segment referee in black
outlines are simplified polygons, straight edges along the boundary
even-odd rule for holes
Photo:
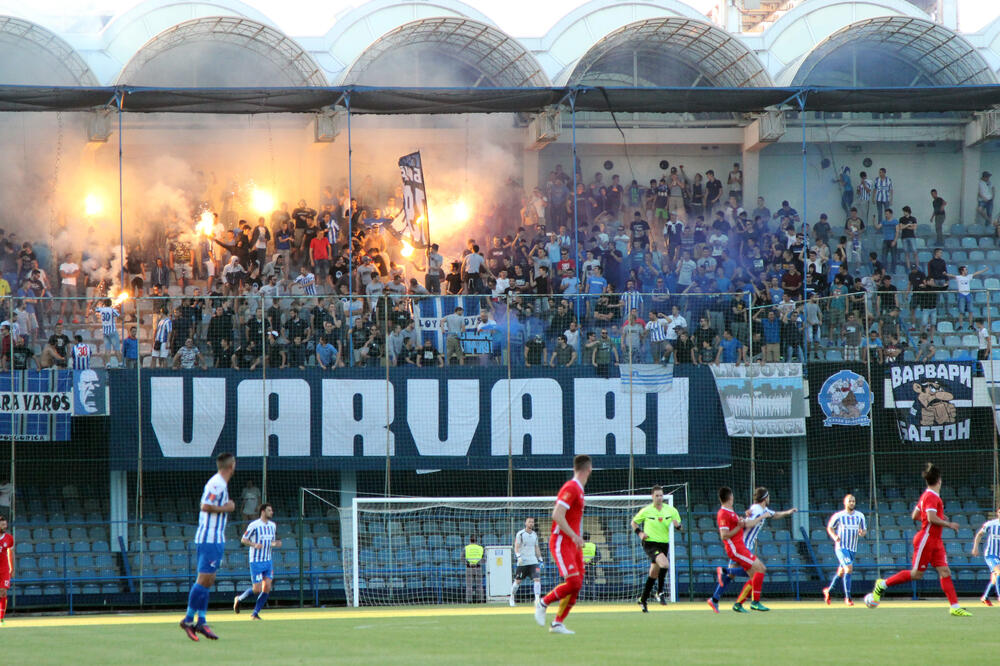
[[[664,492],[661,486],[657,485],[652,488],[652,503],[640,510],[631,521],[631,527],[641,540],[643,548],[651,563],[642,595],[639,600],[643,613],[648,612],[647,603],[654,585],[658,583],[658,599],[662,605],[666,605],[666,596],[664,592],[665,577],[669,568],[670,530],[671,523],[677,528],[682,527],[678,511],[670,505],[664,503]]]

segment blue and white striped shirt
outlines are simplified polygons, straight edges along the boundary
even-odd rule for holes
[[[982,528],[984,533],[985,543],[983,553],[984,557],[1000,557],[1000,519],[995,519],[985,522]]]
[[[243,536],[243,538],[255,543],[260,543],[263,547],[259,549],[253,548],[249,548],[249,563],[264,562],[271,562],[273,558],[272,553],[272,543],[275,539],[276,533],[276,524],[272,521],[266,521],[258,519],[249,524]]]
[[[304,294],[309,295],[316,295],[316,279],[314,273],[306,273],[305,275],[301,274],[294,279],[294,282],[302,286]]]
[[[73,367],[74,370],[85,370],[90,368],[90,364],[91,350],[88,344],[81,342],[74,345],[71,351]]]
[[[119,311],[113,307],[105,306],[107,307],[98,307],[94,310],[99,314],[101,319],[102,329],[104,335],[114,335],[117,331],[116,320],[120,315]]]
[[[662,342],[667,340],[667,335],[669,327],[669,322],[664,318],[651,318],[646,327],[649,332],[651,342]]]
[[[748,519],[754,519],[761,515],[766,516],[762,521],[744,533],[744,542],[748,550],[753,552],[755,547],[756,539],[763,528],[767,518],[773,516],[775,512],[769,508],[767,508],[755,503],[749,508],[748,515]]]
[[[631,310],[634,309],[641,315],[643,306],[643,299],[642,294],[637,291],[633,290],[624,292],[621,296],[623,304],[622,312],[624,320],[627,320]]]
[[[155,334],[155,341],[159,342],[164,345],[168,343],[172,329],[172,319],[165,315],[157,324]]]
[[[195,543],[225,543],[225,531],[228,513],[211,513],[200,511],[198,527],[195,538]],[[199,506],[207,504],[221,507],[229,501],[227,482],[218,472],[206,483]]]
[[[839,545],[839,549],[854,553],[858,550],[859,530],[867,530],[866,521],[864,516],[860,511],[849,512],[845,509],[834,514],[828,522],[828,529],[835,530],[837,535],[840,540]]]

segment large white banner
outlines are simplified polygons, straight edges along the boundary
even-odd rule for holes
[[[714,376],[728,433],[731,437],[785,437],[804,436],[806,431],[802,365],[796,363],[739,364],[724,363],[710,365]]]

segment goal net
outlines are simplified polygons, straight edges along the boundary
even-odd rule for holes
[[[354,498],[351,519],[353,543],[351,562],[345,557],[345,575],[350,571],[349,600],[355,605],[449,604],[507,600],[517,562],[513,552],[515,536],[529,517],[533,518],[542,555],[540,572],[543,594],[561,580],[547,548],[554,497],[511,497],[497,498]],[[609,496],[587,495],[583,524],[584,537],[597,548],[593,560],[587,565],[581,601],[624,601],[639,598],[650,564],[637,538],[629,528],[629,520],[650,501],[649,495]],[[486,552],[479,567],[468,568],[464,550],[473,535]],[[525,581],[517,591],[517,604],[533,601],[532,581]],[[669,600],[676,601],[674,552],[670,549]],[[664,500],[673,506],[673,496],[667,495]]]

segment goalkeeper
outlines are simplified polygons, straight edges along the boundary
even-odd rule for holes
[[[524,528],[516,534],[514,542],[514,552],[517,559],[517,567],[514,580],[509,599],[509,603],[511,607],[515,606],[516,591],[523,580],[530,576],[533,582],[533,589],[536,604],[540,599],[540,571],[542,554],[539,546],[537,533],[534,528],[535,522],[534,518],[529,517],[524,520]]]
[[[651,563],[642,595],[639,600],[643,612],[648,612],[647,603],[652,591],[654,584],[658,584],[657,600],[664,606],[667,602],[664,587],[666,575],[669,569],[670,529],[671,522],[678,530],[681,526],[680,516],[676,509],[670,505],[664,503],[664,493],[662,487],[658,485],[652,488],[652,503],[640,510],[631,521],[631,527],[641,540],[643,548]]]

